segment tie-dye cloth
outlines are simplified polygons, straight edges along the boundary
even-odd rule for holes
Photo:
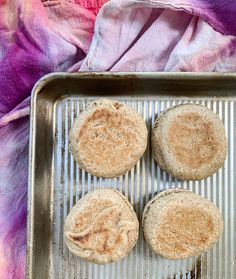
[[[26,249],[27,180],[29,114],[29,96],[34,83],[45,74],[56,71],[76,71],[81,70],[108,71],[236,71],[236,2],[231,0],[130,0],[113,0],[107,3],[99,10],[106,0],[0,0],[0,134],[0,278],[6,279],[11,278],[18,279],[25,277]]]

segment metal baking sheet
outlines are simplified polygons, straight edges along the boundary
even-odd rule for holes
[[[32,95],[30,141],[28,219],[27,278],[42,279],[53,278],[106,279],[129,279],[133,278],[148,279],[178,279],[183,278],[236,279],[236,267],[235,263],[236,251],[235,243],[236,227],[235,209],[236,205],[236,158],[235,154],[236,118],[236,74],[154,73],[89,73],[83,73],[71,74],[60,73],[49,75],[41,79],[34,88]],[[203,104],[218,114],[223,121],[226,129],[229,146],[228,156],[223,167],[217,173],[205,180],[198,182],[180,182],[159,169],[153,160],[150,140],[145,154],[135,167],[125,175],[114,179],[107,179],[95,177],[78,168],[68,150],[68,133],[76,116],[84,109],[88,102],[99,97],[113,98],[126,103],[137,110],[145,118],[150,134],[151,128],[158,113],[167,108],[177,104],[189,102]],[[140,236],[137,244],[130,254],[121,261],[105,265],[98,265],[89,263],[74,256],[69,252],[63,241],[63,226],[66,217],[74,203],[92,189],[107,186],[116,188],[124,194],[132,203],[140,221],[144,206],[154,195],[164,189],[176,187],[188,189],[209,199],[218,206],[223,215],[224,221],[224,233],[217,245],[199,257],[181,261],[175,261],[167,260],[153,253],[143,239],[143,234],[140,225]]]

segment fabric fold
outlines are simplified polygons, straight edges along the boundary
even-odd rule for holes
[[[236,47],[235,36],[231,35],[224,35],[214,30],[213,27],[204,21],[204,16],[214,9],[213,2],[199,3],[202,4],[195,7],[186,0],[179,5],[179,1],[158,1],[118,0],[109,2],[104,5],[98,16],[96,21],[94,35],[89,52],[79,69],[74,67],[73,69],[85,71],[105,71],[109,70],[114,71],[148,71],[214,71],[231,72],[235,71],[235,53]],[[195,16],[195,11],[201,9],[200,17]],[[148,25],[151,16],[152,23]],[[234,33],[229,31],[224,33]],[[220,24],[214,27],[220,27]],[[215,10],[219,7],[216,5]]]

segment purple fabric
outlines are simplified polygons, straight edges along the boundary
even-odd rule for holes
[[[26,236],[26,220],[27,180],[29,113],[29,98],[32,87],[38,79],[49,72],[62,71],[92,70],[99,71],[103,70],[122,71],[236,71],[236,2],[232,0],[225,1],[213,0],[168,0],[164,1],[152,0],[113,0],[105,4],[97,16],[95,28],[94,23],[98,9],[105,1],[98,0],[84,1],[53,0],[47,1],[29,0],[25,1],[1,0],[0,5],[0,149],[0,256],[0,278],[25,278]]]
[[[25,259],[26,253],[25,249],[26,245],[26,232],[27,192],[28,152],[28,143],[29,121],[28,117],[16,120],[1,128],[0,133],[0,148],[1,152],[0,159],[0,178],[0,194],[1,198],[0,209],[0,215],[1,221],[0,225],[1,245],[1,262],[0,266],[1,270],[0,278],[24,278],[25,270]]]

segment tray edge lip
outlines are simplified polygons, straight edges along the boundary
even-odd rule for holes
[[[141,79],[144,78],[167,79],[171,78],[175,80],[186,78],[187,79],[207,79],[211,78],[218,79],[236,79],[236,73],[230,72],[75,72],[71,73],[67,72],[56,72],[50,73],[45,75],[38,80],[35,84],[31,92],[31,99],[34,99],[39,92],[41,91],[44,86],[57,78],[67,78],[78,79],[85,78],[89,79],[96,78],[94,79],[111,78],[126,78],[128,79],[132,77]]]
[[[34,166],[35,156],[34,151],[33,144],[35,141],[35,131],[34,133],[35,125],[35,119],[33,116],[35,113],[35,108],[34,99],[36,95],[36,88],[38,83],[39,85],[39,81],[38,81],[32,90],[33,94],[31,95],[30,110],[30,118],[29,141],[29,154],[28,158],[29,158],[28,172],[27,205],[27,236],[26,259],[26,278],[33,278],[33,251],[34,251],[33,247],[34,237],[33,233],[34,225],[34,206],[33,208],[34,200],[34,181],[33,183],[34,175],[34,171],[35,167]]]

